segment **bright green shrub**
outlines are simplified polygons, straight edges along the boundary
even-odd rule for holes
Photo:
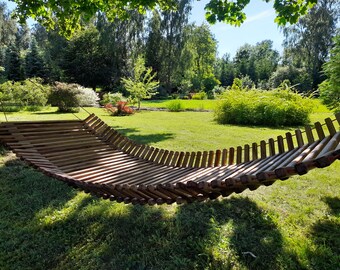
[[[224,124],[260,125],[275,126],[291,126],[307,124],[309,121],[309,115],[312,109],[311,107],[311,103],[308,98],[305,98],[289,90],[277,89],[272,91],[252,90],[247,91],[237,90],[231,90],[227,91],[222,95],[222,99],[217,106],[215,110],[215,118],[219,124]]]
[[[200,92],[193,94],[192,99],[197,100],[203,100],[207,99],[207,95],[204,91],[200,91]]]
[[[180,101],[182,100],[174,100],[170,101],[167,105],[167,109],[172,112],[178,112],[184,110],[184,107],[182,102]]]
[[[4,106],[1,110],[10,111],[18,111],[22,109],[25,109],[33,111],[39,110],[46,105],[51,90],[49,85],[42,85],[42,80],[38,78],[33,78],[29,79],[24,80],[26,81],[16,82],[8,81],[0,85],[0,100],[3,102]],[[6,106],[6,104],[11,104],[9,103],[14,103],[18,106]]]
[[[56,82],[53,87],[51,94],[49,97],[49,101],[52,106],[57,106],[59,112],[75,112],[79,111],[79,106],[97,106],[97,102],[98,98],[92,89],[85,88],[77,84],[70,84],[66,83]]]
[[[103,105],[109,104],[113,104],[113,105],[120,101],[125,101],[125,99],[122,94],[122,93],[117,92],[117,93],[108,92],[103,95],[103,98],[100,103]]]

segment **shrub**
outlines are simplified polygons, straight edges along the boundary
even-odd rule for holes
[[[49,97],[49,101],[52,106],[57,106],[59,112],[78,112],[80,106],[97,106],[97,102],[98,98],[92,89],[85,88],[77,84],[70,84],[66,83],[56,82],[53,87],[51,94]]]
[[[207,99],[207,95],[204,91],[200,91],[200,92],[193,94],[192,99],[195,100],[203,100]]]
[[[278,126],[282,125],[289,126],[308,124],[309,120],[309,115],[312,109],[308,98],[305,98],[290,90],[277,89],[269,91],[253,90],[246,91],[238,90],[231,90],[226,92],[222,95],[222,99],[215,109],[215,118],[219,124],[233,124],[256,125]]]
[[[40,110],[44,106],[46,105],[50,91],[50,86],[42,84],[42,80],[38,78],[34,78],[30,79],[26,79],[25,81],[17,82],[8,81],[0,85],[0,100],[3,102],[4,106],[2,109],[6,111],[18,111],[25,108],[32,111]],[[13,103],[17,106],[10,106],[5,104]]]
[[[184,110],[184,107],[181,101],[179,100],[174,100],[170,101],[167,105],[167,109],[172,112],[178,112]]]
[[[110,104],[115,104],[119,101],[123,101],[124,99],[122,93],[116,93],[108,92],[110,93],[105,93],[101,102],[99,102],[103,105]]]

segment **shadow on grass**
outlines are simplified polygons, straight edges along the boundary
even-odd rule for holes
[[[325,216],[322,220],[317,221],[313,226],[311,230],[311,234],[315,246],[308,251],[308,258],[310,262],[311,269],[339,269],[340,265],[340,197],[325,197],[324,202],[328,204],[330,210],[329,214]]]
[[[153,144],[162,141],[175,138],[173,133],[167,133],[151,134],[147,134],[143,135],[139,134],[139,129],[135,128],[123,128],[119,126],[112,126],[112,128],[123,134],[132,140],[133,140],[141,144]]]
[[[46,177],[17,161],[10,161],[7,166],[0,167],[0,269],[151,269],[230,269],[234,268],[271,269],[285,268],[283,257],[287,256],[282,247],[282,236],[271,219],[250,199],[241,197],[203,203],[196,203],[180,206],[153,207],[124,205],[98,199],[72,189],[57,181]]]

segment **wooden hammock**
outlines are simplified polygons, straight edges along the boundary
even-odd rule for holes
[[[84,120],[74,121],[10,122],[0,123],[0,141],[24,161],[46,174],[97,196],[126,203],[141,204],[183,203],[197,200],[214,199],[220,196],[227,196],[234,192],[239,193],[248,188],[253,191],[262,185],[270,185],[277,179],[285,180],[292,175],[308,173],[309,169],[327,167],[340,157],[340,113],[333,120],[326,118],[325,124],[315,123],[314,127],[306,127],[304,131],[295,130],[294,134],[288,132],[283,136],[251,144],[222,150],[197,152],[177,152],[141,145],[129,139],[108,126],[96,116],[92,114]]]

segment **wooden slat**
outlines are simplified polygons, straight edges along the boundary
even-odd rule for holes
[[[285,152],[284,141],[283,137],[281,135],[277,137],[277,139],[278,149],[279,153],[283,153]]]
[[[188,167],[194,167],[195,158],[196,156],[196,152],[191,152],[190,157],[190,158],[189,162]]]
[[[227,165],[228,151],[227,149],[223,149],[222,152],[222,159],[221,164],[222,166],[226,166]]]
[[[194,167],[196,168],[200,167],[202,154],[199,150],[196,154],[196,158]]]
[[[207,161],[208,153],[207,151],[203,151],[201,162],[200,168],[201,167],[207,167]]]
[[[290,151],[294,149],[294,145],[292,135],[290,132],[288,132],[284,135],[286,135],[286,139],[289,152]]]
[[[174,155],[174,151],[170,151],[167,158],[166,159],[165,164],[166,166],[170,165]]]
[[[175,167],[179,156],[179,152],[177,150],[176,153],[175,151],[171,162],[170,165],[174,167],[174,165]]]
[[[208,167],[212,167],[214,163],[214,151],[209,151],[208,160]]]
[[[242,147],[240,146],[238,146],[236,152],[236,164],[240,164],[242,161]]]
[[[252,143],[252,160],[254,160],[258,159],[258,148],[257,143]]]
[[[313,129],[309,126],[306,126],[305,129],[306,134],[307,138],[309,144],[313,143],[315,141],[314,136],[312,130]]]
[[[250,160],[250,148],[249,144],[245,144],[247,145],[244,145],[244,162],[249,162]]]
[[[276,152],[275,147],[275,142],[273,138],[271,138],[268,140],[269,146],[269,155],[271,156],[275,155]]]
[[[266,144],[267,143],[263,140],[261,140],[260,145],[261,159],[263,159],[267,157]]]
[[[336,130],[334,126],[333,122],[330,118],[327,118],[326,120],[325,118],[325,122],[326,124],[330,135],[333,136],[335,133],[336,135]]]
[[[216,150],[215,157],[214,167],[216,167],[220,165],[221,157],[221,150]]]
[[[181,166],[183,167],[187,167],[189,162],[190,154],[190,152],[186,152],[184,157],[183,162]]]
[[[230,165],[234,164],[235,149],[232,147],[230,148],[229,149],[229,153],[228,164]]]
[[[184,152],[180,152],[176,165],[178,167],[180,167],[182,165],[184,158],[185,153]]]
[[[298,130],[295,130],[296,139],[297,141],[298,147],[300,147],[304,145],[304,142],[301,130],[300,129],[296,129]]]
[[[335,116],[339,126],[340,124],[340,112],[335,115]]]
[[[320,122],[316,122],[314,125],[318,135],[320,141],[321,140],[325,138],[325,134],[324,133],[323,128]]]

